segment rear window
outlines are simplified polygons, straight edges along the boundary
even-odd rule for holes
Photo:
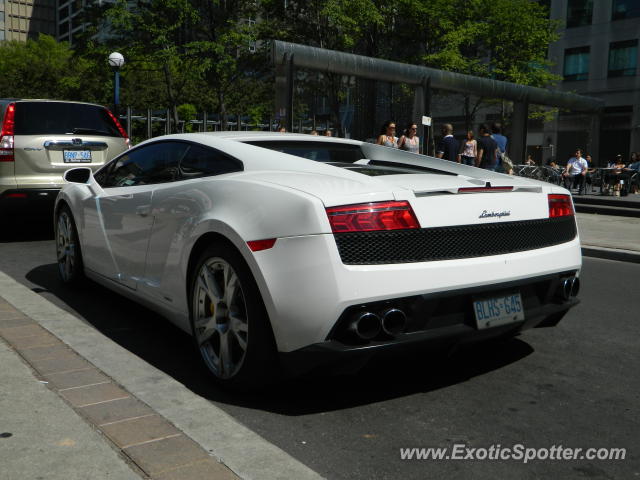
[[[316,161],[323,162],[353,163],[366,157],[359,145],[325,142],[299,141],[250,141],[245,143]]]
[[[117,137],[121,136],[116,126],[105,108],[98,106],[58,102],[17,102],[15,116],[15,135],[38,135],[61,134],[94,135],[99,135]]]

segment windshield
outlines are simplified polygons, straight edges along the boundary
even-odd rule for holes
[[[309,141],[274,140],[252,140],[244,143],[316,161],[326,163],[370,176],[409,174],[425,174],[450,175],[455,176],[456,174],[430,167],[426,165],[416,165],[399,161],[395,162],[391,159],[380,160],[368,158],[360,145],[341,143]],[[378,155],[382,152],[386,153],[388,147],[377,147]],[[415,154],[408,154],[415,162]],[[395,151],[401,154],[406,152]]]
[[[119,137],[121,136],[116,126],[105,108],[93,105],[59,102],[17,102],[15,113],[15,135],[29,135],[72,134],[97,135]]]
[[[316,161],[323,162],[353,163],[364,158],[366,158],[359,145],[325,142],[301,141],[277,141],[270,140],[266,141],[249,141],[245,143]]]

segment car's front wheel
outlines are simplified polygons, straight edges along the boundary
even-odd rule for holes
[[[58,212],[55,224],[55,233],[57,260],[59,276],[64,283],[71,284],[77,283],[84,276],[81,251],[74,219],[70,210],[65,204]]]
[[[257,286],[249,269],[239,253],[227,244],[215,242],[204,251],[197,262],[191,278],[191,323],[194,340],[205,364],[218,382],[229,388],[244,390],[260,387],[274,377],[277,366],[275,344],[268,317]]]

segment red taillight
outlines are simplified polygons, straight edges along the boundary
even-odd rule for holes
[[[14,129],[15,107],[15,103],[9,103],[6,110],[0,133],[0,162],[13,162],[15,158],[14,153]]]
[[[333,233],[387,230],[410,229],[420,228],[419,223],[408,201],[392,201],[390,202],[380,202],[334,207],[327,208],[326,210]]]
[[[271,239],[266,239],[250,241],[247,241],[247,244],[251,250],[255,252],[272,248],[276,241],[276,237]]]
[[[112,112],[105,108],[106,111],[109,116],[114,123],[118,130],[121,136],[128,141],[128,136],[125,130],[122,126],[119,121]]]
[[[574,215],[574,211],[570,196],[561,194],[548,194],[549,214],[549,218],[552,218],[566,216],[570,216]]]

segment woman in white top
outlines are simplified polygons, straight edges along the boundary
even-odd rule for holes
[[[419,138],[416,134],[417,132],[417,125],[414,123],[410,123],[407,127],[404,134],[400,139],[398,143],[399,148],[413,153],[419,154],[420,143]]]
[[[466,141],[462,143],[461,156],[461,163],[472,166],[475,166],[475,163],[477,155],[477,142],[474,138],[474,134],[473,131],[468,131]]]
[[[389,147],[398,148],[398,138],[395,136],[396,126],[395,122],[391,121],[384,122],[381,133],[376,143],[379,145],[383,145]]]

